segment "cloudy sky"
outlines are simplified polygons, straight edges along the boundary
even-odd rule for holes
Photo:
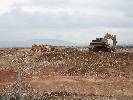
[[[133,0],[0,0],[0,41],[20,40],[24,40],[49,38],[59,39],[73,42],[77,42],[82,44],[86,44],[97,37],[103,36],[107,32],[112,34],[116,34],[118,38],[118,42],[121,43],[133,44],[133,10],[132,12],[133,6]]]

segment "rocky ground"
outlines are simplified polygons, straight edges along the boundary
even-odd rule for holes
[[[108,100],[133,100],[133,49],[118,49],[114,52],[111,53],[107,52],[106,53],[102,52],[92,53],[88,49],[78,48],[58,48],[54,51],[50,51],[40,52],[42,51],[34,52],[29,49],[31,48],[9,48],[7,49],[0,49],[0,91],[1,95],[0,98],[4,98],[10,94],[19,93],[20,84],[17,82],[20,82],[22,86],[21,92],[25,97],[29,97],[34,94],[33,99],[40,97],[42,99],[53,99],[57,100],[58,99],[63,100],[61,99],[71,100],[69,99],[76,100]],[[14,98],[11,95],[9,96]],[[36,97],[34,97],[36,93]]]

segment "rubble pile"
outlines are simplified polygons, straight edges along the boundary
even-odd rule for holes
[[[43,52],[39,51],[40,52],[34,52],[29,49],[8,49],[0,50],[0,70],[5,70],[12,69],[16,70],[19,68],[18,67],[22,69],[24,73],[31,74],[48,74],[51,72],[56,73],[62,75],[89,75],[101,77],[105,78],[107,77],[116,76],[120,76],[129,77],[132,73],[133,75],[133,52],[120,52],[120,49],[119,52],[109,53],[100,52],[94,53],[88,51],[83,49],[83,50],[76,48],[62,48],[64,49],[60,49],[53,51],[47,51]]]
[[[112,96],[120,94],[130,96],[133,92],[132,82],[133,76],[133,54],[132,49],[126,49],[126,51],[122,49],[116,50],[116,52],[91,52],[86,48],[58,48],[52,51],[34,51],[29,48],[20,48],[16,49],[0,49],[0,84],[1,82],[0,89],[0,93],[4,94],[15,93],[23,94],[25,97],[29,95],[34,95],[31,97],[35,97],[34,93],[39,93],[36,97],[38,98],[47,96],[45,95],[40,95],[44,91],[50,94],[46,97],[56,97],[64,95],[64,92],[71,93],[77,93],[81,98],[82,96],[78,94],[92,94],[91,97],[95,95],[100,97],[105,97],[109,95]],[[62,91],[61,95],[57,93],[60,92]],[[1,96],[4,97],[12,97],[10,96]],[[65,93],[65,97],[67,97],[67,94]],[[69,97],[72,97],[68,93]]]

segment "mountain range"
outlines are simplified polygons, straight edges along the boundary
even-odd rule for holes
[[[33,40],[19,41],[0,41],[0,48],[4,48],[19,47],[31,47],[33,43],[34,44],[50,44],[56,46],[73,46],[77,45],[74,43],[62,40],[54,39],[33,39]]]

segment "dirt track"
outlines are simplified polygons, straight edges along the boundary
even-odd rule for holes
[[[60,49],[55,51],[49,52],[33,52],[29,50],[31,49],[1,49],[0,52],[0,83],[1,91],[4,90],[8,90],[13,89],[16,83],[17,73],[17,68],[22,68],[23,78],[24,83],[26,88],[30,84],[33,90],[38,91],[44,91],[53,92],[62,91],[81,94],[90,94],[108,96],[133,96],[133,54],[132,49],[122,50],[117,50],[117,52],[113,53],[90,53],[90,52],[86,50],[76,49],[72,49],[68,48],[70,49]],[[10,89],[7,88],[8,85]],[[16,87],[14,90],[15,91]]]

